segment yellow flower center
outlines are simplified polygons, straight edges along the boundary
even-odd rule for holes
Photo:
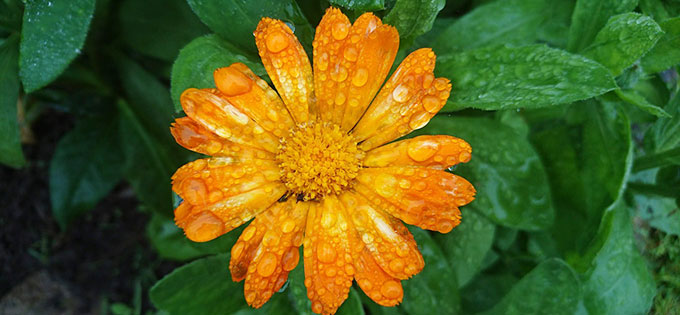
[[[332,194],[337,194],[349,187],[359,171],[364,153],[357,148],[357,144],[354,138],[341,131],[337,125],[330,123],[306,123],[294,128],[288,136],[282,139],[277,157],[281,171],[281,177],[288,189],[305,200],[309,200]]]

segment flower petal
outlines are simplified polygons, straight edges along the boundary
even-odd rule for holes
[[[475,189],[468,181],[461,177],[446,172],[423,167],[388,167],[384,168],[364,168],[357,177],[358,183],[355,187],[356,191],[371,201],[372,204],[409,224],[418,226],[422,228],[446,233],[460,223],[460,212],[459,207],[469,203],[474,199]]]
[[[435,55],[430,48],[423,48],[415,51],[405,58],[389,80],[385,84],[353,131],[354,135],[358,141],[364,141],[358,146],[366,151],[393,140],[425,126],[429,121],[444,105],[448,99],[451,88],[448,78],[434,78]]]
[[[239,63],[235,63],[227,67],[216,69],[214,73],[215,84],[220,92],[220,96],[226,99],[232,104],[252,119],[266,130],[272,133],[279,138],[287,134],[288,130],[295,125],[285,106],[277,94],[268,84],[249,69],[245,64]]]
[[[296,37],[288,26],[282,21],[264,17],[259,23],[254,33],[257,47],[264,66],[268,74],[296,123],[306,122],[309,118],[309,112],[314,110],[314,95],[312,69],[306,53]]]
[[[365,292],[367,296],[377,303],[384,306],[394,306],[400,304],[403,298],[403,289],[399,280],[389,275],[376,263],[372,254],[369,250],[365,248],[354,262],[356,271],[355,278],[361,289]]]
[[[459,163],[465,163],[469,161],[471,156],[471,148],[469,144],[463,140],[455,137],[443,135],[426,135],[395,142],[379,147],[368,152],[363,161],[363,166],[370,167],[405,166],[423,166],[443,170]]]
[[[282,287],[288,277],[288,273],[296,267],[299,261],[299,247],[302,243],[308,208],[308,203],[298,203],[292,198],[285,202],[277,203],[264,213],[257,216],[251,225],[253,230],[244,231],[239,239],[232,249],[232,258],[230,266],[234,280],[239,281],[245,276],[244,295],[248,304],[254,307],[258,308],[268,301],[271,296]],[[256,234],[260,241],[256,247],[252,243],[245,238]],[[244,266],[248,266],[247,271]]]
[[[328,196],[318,205],[312,204],[308,213],[304,244],[304,260],[305,282],[308,296],[312,303],[312,311],[321,314],[333,314],[346,299],[351,286],[354,272],[353,263],[348,236],[348,232],[354,232],[341,204],[335,196]]]
[[[211,240],[241,225],[251,219],[274,203],[285,193],[286,189],[282,183],[276,182],[267,184],[255,189],[239,194],[225,198],[218,202],[205,205],[193,205],[185,200],[175,211],[175,221],[178,226],[183,229],[187,237],[193,241],[199,242],[203,242]]]
[[[216,157],[217,158],[200,159],[186,164],[179,168],[172,177],[172,190],[186,201],[193,205],[203,205],[215,203],[225,198],[249,191],[279,180],[280,174],[278,166],[275,161],[255,159],[237,162],[230,158]]]
[[[399,42],[398,32],[394,27],[382,24],[379,18],[370,13],[366,13],[359,17],[352,26],[347,18],[338,8],[329,8],[317,28],[314,44],[314,77],[315,93],[318,101],[319,111],[322,119],[340,125],[343,130],[348,131],[355,125],[359,118],[363,114],[387,75],[397,53]]]
[[[386,273],[393,277],[401,279],[407,279],[421,271],[424,266],[424,261],[413,237],[406,227],[397,219],[387,214],[370,204],[366,198],[358,194],[349,193],[341,195],[341,199],[346,209],[351,209],[351,220],[366,248],[372,253],[375,260]]]
[[[212,132],[221,137],[240,144],[258,147],[273,153],[276,152],[278,145],[278,138],[264,129],[245,114],[225,99],[216,94],[217,90],[213,89],[197,89],[191,88],[184,91],[180,97],[180,101],[186,114],[194,120],[198,122]]]
[[[236,143],[225,139],[218,136],[189,117],[182,117],[177,119],[171,126],[170,130],[177,143],[190,150],[207,155],[232,158],[236,160],[267,159],[273,160],[275,157],[272,153],[258,148]]]

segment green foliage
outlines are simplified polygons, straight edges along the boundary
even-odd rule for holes
[[[13,167],[22,167],[25,163],[20,141],[19,125],[17,119],[17,100],[19,95],[20,87],[18,73],[18,37],[12,36],[0,45],[0,162]]]
[[[660,23],[661,28],[665,34],[654,47],[641,61],[644,70],[648,73],[654,73],[665,70],[676,64],[680,63],[680,49],[676,48],[680,46],[680,17],[670,19]]]
[[[445,0],[396,0],[395,4],[389,12],[384,17],[384,23],[395,26],[399,32],[401,42],[400,46],[410,46],[416,38],[430,30],[438,13],[444,6]]]
[[[385,5],[384,0],[329,0],[329,3],[333,6],[335,6],[362,12],[371,11],[379,11],[384,9]]]
[[[568,50],[577,52],[581,51],[586,47],[592,43],[598,33],[611,17],[615,15],[631,11],[636,7],[638,0],[577,0],[572,17],[572,21],[569,33]]]

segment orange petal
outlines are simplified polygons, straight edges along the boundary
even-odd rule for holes
[[[314,109],[314,95],[312,69],[306,53],[296,37],[288,26],[282,21],[264,17],[259,23],[254,33],[257,47],[262,61],[268,74],[296,123],[306,122],[309,118],[309,112]]]
[[[217,157],[216,158],[200,159],[186,164],[179,168],[172,177],[172,190],[186,201],[193,205],[203,205],[215,203],[228,197],[247,192],[278,180],[280,176],[279,168],[275,161],[255,159],[236,162],[231,158]]]
[[[225,198],[218,202],[205,205],[193,205],[185,200],[175,211],[175,221],[178,226],[183,229],[187,237],[193,241],[199,242],[203,242],[211,240],[241,225],[266,209],[275,202],[285,193],[286,189],[282,183],[276,182],[267,184],[255,189],[239,194]]]
[[[350,251],[348,235],[348,231],[353,231],[343,208],[336,196],[327,196],[319,205],[311,204],[308,214],[304,244],[304,260],[305,282],[308,296],[312,304],[312,311],[321,314],[333,314],[346,299],[352,282],[354,270],[353,265],[353,258]]]
[[[277,151],[278,143],[278,138],[264,129],[245,114],[225,99],[216,94],[217,90],[213,89],[197,89],[191,88],[184,91],[180,97],[180,101],[186,114],[194,120],[198,122],[212,132],[221,137],[240,144],[258,147],[273,153]]]
[[[368,249],[364,249],[354,262],[356,271],[355,278],[361,289],[365,292],[367,296],[377,303],[384,306],[394,306],[400,304],[403,298],[403,289],[399,280],[386,273],[375,261],[372,254]]]
[[[372,99],[387,75],[396,55],[399,41],[398,32],[392,26],[382,25],[381,21],[371,13],[365,13],[352,25],[344,14],[338,8],[329,8],[317,28],[314,43],[314,78],[315,90],[322,119],[338,124],[346,131],[353,127]]]
[[[471,148],[469,144],[463,140],[455,137],[443,135],[426,135],[395,142],[379,147],[368,152],[363,161],[363,166],[370,167],[403,166],[423,166],[432,168],[442,170],[459,163],[465,163],[469,161],[471,156]]]
[[[436,57],[430,48],[423,48],[415,51],[405,58],[392,76],[386,83],[357,125],[352,132],[359,141],[365,140],[358,146],[366,151],[393,140],[425,126],[429,121],[444,105],[448,99],[451,87],[448,79],[442,78],[435,79],[433,73]]]
[[[388,167],[384,168],[364,168],[357,177],[358,183],[355,187],[356,191],[371,201],[372,204],[409,224],[418,226],[422,228],[446,233],[460,223],[460,212],[459,207],[469,203],[474,199],[475,189],[468,181],[461,177],[446,172],[423,167]]]
[[[295,125],[284,104],[276,93],[268,84],[249,69],[245,64],[239,63],[235,63],[227,67],[216,69],[214,73],[214,79],[221,96],[251,118],[264,129],[272,133],[279,138],[286,135],[289,129]]]
[[[354,226],[365,246],[369,250],[380,267],[392,277],[403,279],[407,279],[421,271],[424,266],[424,262],[413,237],[406,227],[397,219],[372,206],[365,198],[357,194],[347,193],[340,197],[346,209],[351,209],[351,219]]]
[[[170,130],[177,143],[186,148],[192,151],[212,156],[229,157],[239,160],[262,159],[275,159],[274,155],[267,151],[253,147],[232,142],[218,136],[189,117],[182,117],[177,119],[171,126]]]
[[[253,307],[258,308],[268,301],[271,296],[282,287],[288,277],[288,273],[296,267],[299,261],[299,247],[302,243],[308,208],[308,203],[298,203],[292,198],[286,202],[282,202],[272,207],[266,212],[257,216],[253,223],[253,228],[261,231],[248,231],[248,233],[257,234],[261,240],[257,247],[252,246],[245,238],[245,231],[232,250],[232,262],[236,262],[232,271],[235,280],[241,280],[245,270],[240,266],[252,257],[252,261],[249,265],[245,278],[244,293],[247,303]],[[240,248],[246,249],[249,251],[245,252]]]

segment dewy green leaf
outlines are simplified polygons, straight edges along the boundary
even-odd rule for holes
[[[559,259],[549,259],[541,263],[519,281],[502,300],[491,309],[483,314],[487,315],[494,314],[572,314],[576,313],[581,294],[579,279],[574,271],[563,261]]]
[[[231,314],[247,306],[243,294],[243,285],[232,281],[228,268],[229,262],[229,255],[224,254],[200,259],[176,269],[155,284],[149,292],[150,299],[157,308],[170,314]]]
[[[253,61],[250,56],[244,53],[217,36],[213,34],[197,38],[182,49],[172,68],[171,91],[172,98],[177,112],[181,111],[181,106],[179,101],[181,93],[188,88],[214,88],[213,72],[220,67],[225,67],[237,62],[240,62],[245,64],[258,75],[262,76],[266,74],[264,68],[259,62]]]
[[[119,11],[120,28],[122,39],[129,47],[147,55],[168,61],[173,61],[181,48],[195,38],[208,32],[208,30],[195,15],[185,0],[151,0],[147,1],[127,0],[121,4]]]
[[[413,226],[409,226],[409,229],[413,235],[417,243],[425,262],[426,267],[418,274],[414,276],[410,280],[402,282],[404,293],[404,297],[401,307],[409,314],[419,315],[417,314],[429,315],[434,310],[442,314],[455,314],[460,312],[460,297],[458,293],[455,275],[444,254],[441,249],[431,237],[428,232]]]
[[[672,66],[680,63],[680,17],[676,17],[662,22],[660,24],[661,29],[665,32],[664,36],[660,39],[651,51],[644,56],[641,62],[643,69],[646,73],[656,73],[667,69]]]
[[[431,29],[437,14],[441,11],[445,4],[445,0],[396,0],[394,6],[383,19],[384,23],[396,27],[399,32],[401,42],[399,47],[409,47],[413,42],[415,38],[427,32]]]
[[[606,210],[596,237],[591,244],[586,254],[577,263],[584,275],[584,303],[587,310],[592,314],[643,314],[649,311],[656,292],[654,279],[647,268],[645,261],[638,251],[634,242],[632,221],[628,213],[628,209],[622,200],[618,200]]]
[[[454,172],[470,181],[475,187],[477,191],[476,199],[468,206],[477,210],[495,223],[518,229],[531,230],[545,229],[552,224],[554,216],[546,174],[538,155],[525,137],[520,135],[511,128],[499,122],[485,118],[475,118],[453,117],[439,115],[434,117],[426,127],[413,134],[447,134],[461,138],[470,143],[473,153],[469,163],[458,165]],[[465,219],[465,208],[463,208],[463,216]]]
[[[648,102],[643,96],[639,94],[634,90],[624,90],[618,89],[614,91],[621,99],[628,103],[636,106],[642,110],[648,113],[658,117],[670,117],[672,116],[661,108]]]
[[[189,5],[202,21],[213,31],[229,42],[248,52],[256,55],[257,51],[253,34],[261,18],[268,17],[282,20],[289,25],[303,45],[310,49],[315,30],[309,23],[295,1],[291,0],[262,1],[242,0],[188,0]]]
[[[439,57],[435,72],[439,75],[450,79],[453,87],[449,101],[442,111],[449,111],[469,107],[488,110],[527,108],[535,108],[568,103],[585,99],[605,93],[616,88],[616,84],[610,72],[601,65],[584,57],[541,45],[532,45],[521,47],[490,47]]]
[[[21,167],[26,163],[22,152],[17,112],[17,105],[19,96],[20,88],[18,73],[18,36],[12,36],[0,45],[0,163],[8,165],[12,167]]]
[[[534,43],[539,37],[539,31],[543,30],[546,22],[554,22],[555,16],[568,11],[563,8],[555,10],[558,5],[568,3],[568,1],[558,1],[554,2],[543,0],[510,0],[508,1],[495,1],[478,7],[468,13],[441,32],[431,45],[435,52],[445,53],[454,50],[468,50],[486,46],[504,44],[527,44]]]
[[[67,1],[35,0],[26,2],[23,20],[21,45],[20,50],[20,76],[26,92],[32,92],[48,84],[56,78],[80,52],[86,37],[95,6],[95,0],[73,0]]]
[[[620,75],[624,69],[630,66],[650,50],[664,33],[656,22],[650,18],[636,13],[626,13],[618,15],[612,17],[597,35],[593,43],[582,51],[583,55],[596,61],[606,66],[616,76]]]
[[[572,23],[569,32],[568,50],[574,52],[578,52],[591,44],[600,30],[611,16],[631,11],[637,6],[638,0],[577,0],[572,17]]]
[[[361,12],[372,11],[379,11],[385,9],[385,5],[384,0],[329,0],[329,3],[333,6],[338,6],[347,9]]]
[[[622,194],[632,163],[632,149],[630,123],[620,104],[602,104],[593,100],[573,104],[567,113],[556,119],[546,120],[533,125],[532,141],[546,166],[556,210],[555,223],[551,232],[561,253],[579,252],[585,247],[595,234],[604,210]]]
[[[472,209],[464,209],[462,215],[463,219],[460,225],[447,234],[436,234],[434,237],[441,245],[456,276],[459,288],[465,286],[479,271],[485,256],[491,248],[494,238],[495,225]]]
[[[674,97],[670,101],[664,108],[667,113],[668,113],[673,117],[667,118],[659,118],[652,126],[647,134],[647,138],[651,136],[655,145],[655,151],[657,153],[670,150],[676,147],[680,146],[680,93],[676,93]]]
[[[97,116],[78,122],[75,128],[65,135],[58,143],[53,157],[50,163],[49,178],[50,197],[53,214],[60,226],[64,228],[72,221],[89,210],[115,186],[121,178],[122,159],[114,153],[120,151],[118,144],[117,129],[117,115],[112,114],[104,117]]]

